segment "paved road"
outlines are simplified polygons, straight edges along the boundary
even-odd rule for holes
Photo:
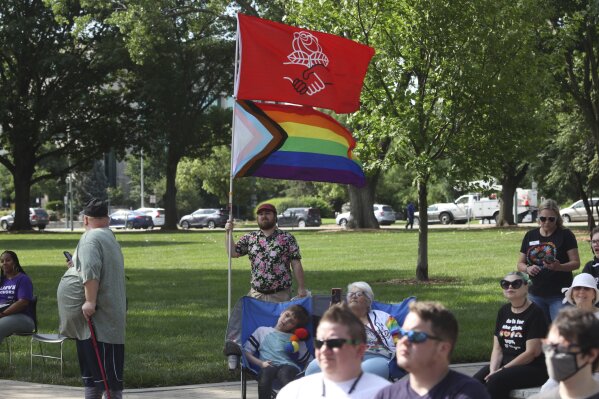
[[[125,390],[123,396],[127,399],[225,399],[240,399],[240,382],[226,382],[224,383],[182,386]],[[0,399],[83,399],[83,388],[4,380],[0,380]],[[456,364],[450,367],[471,377],[484,363],[469,363],[467,364]],[[248,382],[247,399],[257,399],[257,387],[255,382]]]

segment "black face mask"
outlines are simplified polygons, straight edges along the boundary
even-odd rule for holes
[[[570,378],[587,364],[578,367],[576,357],[576,353],[567,352],[565,353],[561,353],[554,351],[545,351],[547,369],[549,376],[553,379],[559,382],[566,380]]]

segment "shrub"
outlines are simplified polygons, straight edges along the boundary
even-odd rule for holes
[[[275,198],[259,203],[254,210],[254,216],[259,206],[264,203],[270,203],[276,207],[278,213],[281,213],[288,208],[293,207],[311,207],[318,208],[320,211],[321,217],[326,218],[334,217],[334,211],[332,206],[324,200],[317,197],[308,196],[304,197],[297,197],[299,198],[285,197]]]

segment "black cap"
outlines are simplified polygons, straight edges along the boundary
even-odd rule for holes
[[[90,217],[108,217],[108,210],[106,202],[96,198],[91,198],[85,206],[83,210],[83,214]]]

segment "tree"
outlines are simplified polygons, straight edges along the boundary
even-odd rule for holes
[[[194,2],[161,0],[161,1],[130,0],[123,3],[125,7],[114,11],[108,21],[118,27],[125,36],[130,55],[135,60],[134,77],[127,83],[131,90],[131,100],[135,101],[140,115],[140,124],[145,134],[143,146],[145,153],[149,156],[163,157],[166,185],[163,201],[165,209],[165,229],[175,229],[177,221],[176,188],[177,165],[185,156],[206,157],[215,145],[223,144],[230,140],[230,111],[221,108],[219,102],[232,89],[233,71],[234,42],[227,39],[233,30],[232,20],[224,16],[226,3],[219,1],[208,1],[199,5]]]
[[[47,179],[59,177],[76,168],[87,167],[105,151],[112,147],[122,150],[127,141],[125,137],[131,109],[123,100],[118,82],[122,66],[126,61],[116,32],[98,24],[75,25],[75,17],[86,12],[74,1],[65,5],[59,23],[56,14],[40,0],[23,1],[7,0],[0,3],[0,134],[0,145],[3,150],[0,161],[13,177],[15,194],[15,221],[12,229],[29,229],[30,188],[32,184]]]

